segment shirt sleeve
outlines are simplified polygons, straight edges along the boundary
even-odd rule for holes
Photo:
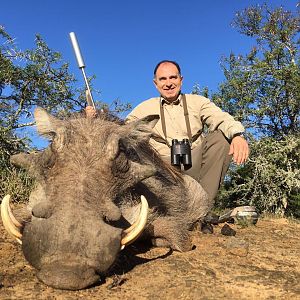
[[[126,117],[125,119],[125,123],[129,123],[133,121],[137,120],[143,117],[144,117],[141,112],[140,105],[139,105],[133,109]]]
[[[128,123],[142,118],[151,115],[159,115],[159,107],[157,104],[159,100],[159,98],[151,98],[149,99],[144,101],[139,104],[127,115],[125,119],[125,123]]]
[[[201,121],[209,127],[209,131],[214,131],[218,129],[222,131],[227,138],[231,139],[235,134],[246,131],[240,122],[235,120],[229,113],[223,111],[217,106],[208,99],[202,96],[202,104],[200,108],[200,115]]]

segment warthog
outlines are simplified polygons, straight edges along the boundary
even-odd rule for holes
[[[43,151],[27,154],[18,154],[11,157],[12,163],[25,168],[36,178],[37,186],[30,196],[29,203],[31,216],[29,221],[21,225],[13,216],[8,204],[9,196],[4,198],[1,206],[3,222],[8,231],[21,242],[24,255],[30,264],[38,270],[37,275],[42,282],[56,288],[74,290],[84,288],[97,282],[101,274],[105,274],[115,261],[120,251],[128,244],[138,238],[149,239],[154,246],[167,247],[180,251],[186,251],[191,249],[189,230],[193,224],[208,212],[207,195],[200,185],[190,177],[181,174],[163,161],[151,147],[149,141],[152,129],[159,117],[152,116],[127,124],[110,120],[104,116],[93,119],[86,118],[80,115],[64,120],[60,120],[49,114],[44,109],[38,108],[34,111],[38,132],[51,139],[50,145]]]

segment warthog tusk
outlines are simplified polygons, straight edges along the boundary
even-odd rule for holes
[[[9,205],[10,197],[10,195],[6,195],[3,199],[1,203],[1,216],[4,227],[10,235],[16,239],[20,244],[22,244],[21,237],[22,239],[22,234],[20,230],[23,226],[17,221],[13,215]]]
[[[138,218],[130,227],[123,231],[124,235],[125,234],[121,241],[121,248],[122,250],[129,244],[133,242],[140,236],[144,229],[147,222],[148,212],[148,203],[145,197],[142,194],[141,199],[141,206],[140,213]]]
[[[17,220],[13,214],[10,206],[8,202],[7,208],[9,216],[14,225],[18,228],[21,229],[23,228],[23,225]]]

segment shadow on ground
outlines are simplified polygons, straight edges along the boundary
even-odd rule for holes
[[[86,299],[232,299],[300,299],[300,262],[299,258],[300,240],[300,224],[284,219],[268,219],[258,220],[257,225],[244,228],[240,228],[236,225],[231,225],[237,232],[236,236],[221,236],[221,226],[214,226],[214,234],[203,234],[196,230],[192,232],[194,247],[192,251],[185,253],[173,252],[168,249],[151,248],[146,245],[134,244],[121,254],[115,265],[106,278],[101,280],[97,285],[81,291],[65,291],[52,289],[39,282],[35,276],[35,271],[25,260],[21,251],[21,247],[8,236],[0,223],[0,299],[59,299],[63,300]]]

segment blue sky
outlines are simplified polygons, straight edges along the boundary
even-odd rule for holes
[[[69,35],[72,30],[76,33],[86,66],[86,75],[97,75],[93,86],[102,93],[93,97],[109,104],[115,99],[119,99],[124,103],[129,102],[134,106],[143,100],[157,96],[157,92],[152,82],[154,66],[161,60],[166,59],[176,60],[180,64],[184,78],[183,91],[188,94],[196,83],[203,87],[207,86],[210,91],[216,91],[218,86],[224,79],[220,64],[221,56],[227,56],[232,52],[236,54],[243,54],[248,53],[255,41],[240,34],[230,25],[236,12],[253,5],[266,3],[273,8],[282,5],[286,8],[295,11],[298,0],[272,0],[268,1],[252,0],[213,0],[209,1],[197,0],[148,0],[87,0],[83,1],[59,0],[17,0],[11,1],[5,0],[0,4],[0,23],[15,40],[20,49],[26,49],[34,47],[35,34],[40,33],[50,48],[61,53],[64,61],[69,62],[71,72],[75,74],[79,85],[84,86],[84,81],[80,70],[77,65]],[[49,143],[43,138],[38,137],[34,128],[20,130],[19,135],[30,137],[34,145],[41,149]]]
[[[15,38],[19,48],[24,49],[33,47],[35,34],[39,32],[51,48],[62,53],[64,60],[70,63],[71,70],[76,76],[80,84],[85,85],[75,59],[69,37],[69,32],[74,31],[78,39],[86,65],[86,75],[96,74],[95,87],[101,91],[100,99],[108,103],[117,98],[125,102],[130,102],[135,106],[139,101],[158,95],[152,83],[152,75],[153,69],[157,62],[163,59],[170,59],[178,61],[181,65],[184,78],[184,92],[190,92],[195,82],[212,90],[216,90],[219,83],[224,79],[219,63],[222,56],[228,56],[231,51],[237,54],[247,53],[255,41],[239,34],[230,24],[236,12],[250,5],[260,4],[267,2],[270,6],[275,7],[282,5],[286,8],[295,10],[297,0],[266,1],[234,0],[214,0],[210,1],[190,0],[183,1],[157,0],[145,1],[141,0],[79,1],[62,0],[42,1],[33,0],[24,1],[17,0],[1,2],[0,23],[11,36]]]

